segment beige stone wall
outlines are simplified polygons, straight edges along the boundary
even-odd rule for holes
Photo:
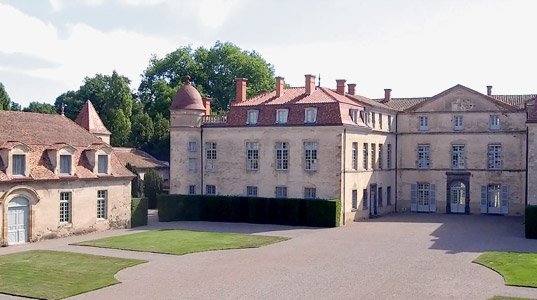
[[[85,180],[54,182],[56,181],[42,182],[35,182],[18,185],[4,183],[0,185],[0,197],[2,201],[0,217],[0,224],[3,224],[1,238],[7,239],[7,209],[9,200],[19,195],[29,198],[30,204],[30,241],[89,232],[106,230],[112,228],[125,228],[130,226],[131,207],[130,180],[119,180],[103,180],[99,181],[93,180],[83,181]],[[60,224],[59,219],[60,192],[72,192],[72,222],[68,224]],[[107,190],[107,219],[97,219],[97,190]]]
[[[528,192],[527,190],[528,195],[527,200],[529,205],[537,205],[537,123],[527,123],[528,133]]]

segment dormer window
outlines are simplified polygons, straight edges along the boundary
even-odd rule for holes
[[[98,173],[101,174],[108,174],[108,155],[98,155]]]
[[[12,173],[13,176],[25,176],[26,168],[26,155],[24,154],[14,154],[12,157],[13,164]]]
[[[359,110],[355,109],[350,109],[349,112],[352,122],[356,124],[358,123],[358,120]],[[363,111],[361,112],[362,116],[362,121],[363,119]]]
[[[305,123],[316,123],[317,109],[318,108],[306,108],[305,111]]]
[[[60,175],[72,175],[72,155],[60,155]]]
[[[259,112],[258,110],[248,110],[247,115],[247,124],[252,125],[253,125],[257,124],[258,120],[258,116]]]
[[[276,114],[276,123],[279,124],[286,124],[288,119],[288,109],[277,109]]]

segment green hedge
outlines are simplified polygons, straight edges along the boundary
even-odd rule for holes
[[[148,221],[148,215],[147,217],[148,207],[148,202],[147,198],[132,198],[131,207],[131,228],[141,226],[147,225]]]
[[[323,227],[335,227],[341,225],[341,200],[327,200],[263,198],[257,197],[253,198],[234,196],[175,195],[158,195],[158,205],[159,221],[181,221],[185,220],[198,221],[237,222],[275,224]]]
[[[526,238],[531,239],[537,239],[537,206],[527,206],[525,212],[525,234]]]

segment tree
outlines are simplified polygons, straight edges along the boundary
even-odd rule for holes
[[[132,126],[131,124],[130,143],[133,147],[140,148],[145,148],[148,143],[152,140],[154,134],[153,121],[147,113],[143,113],[132,116],[131,120]]]
[[[8,94],[5,89],[4,85],[0,82],[0,110],[10,110],[10,98]]]
[[[33,102],[31,102],[28,107],[24,108],[23,111],[26,112],[33,112],[51,114],[56,114],[57,112],[55,106],[47,103]]]
[[[21,111],[21,105],[15,102],[11,101],[10,108],[11,111]]]
[[[64,115],[73,120],[77,117],[85,102],[85,100],[80,96],[78,92],[72,91],[67,91],[56,98],[54,105],[57,111],[62,111],[62,105],[64,105]]]
[[[148,199],[148,208],[157,208],[157,194],[162,193],[162,180],[158,173],[153,169],[149,169],[144,176],[144,194]]]
[[[140,178],[139,174],[135,168],[129,163],[127,163],[126,168],[132,172],[132,173],[137,176],[132,180],[131,185],[131,197],[138,198],[139,198],[143,197],[143,183],[141,179]]]

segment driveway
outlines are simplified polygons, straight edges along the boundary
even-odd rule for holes
[[[481,253],[489,250],[537,252],[537,240],[524,240],[522,218],[472,215],[414,214],[395,214],[373,220],[353,223],[344,227],[327,229],[301,228],[271,225],[195,222],[151,223],[147,226],[130,230],[117,230],[0,249],[0,254],[35,249],[63,250],[149,260],[148,263],[123,270],[116,275],[121,284],[73,297],[72,299],[336,299],[487,299],[495,295],[537,298],[537,289],[504,286],[501,275],[471,262]],[[256,249],[218,251],[176,256],[66,245],[72,242],[157,228],[179,228],[290,236],[291,240]]]

